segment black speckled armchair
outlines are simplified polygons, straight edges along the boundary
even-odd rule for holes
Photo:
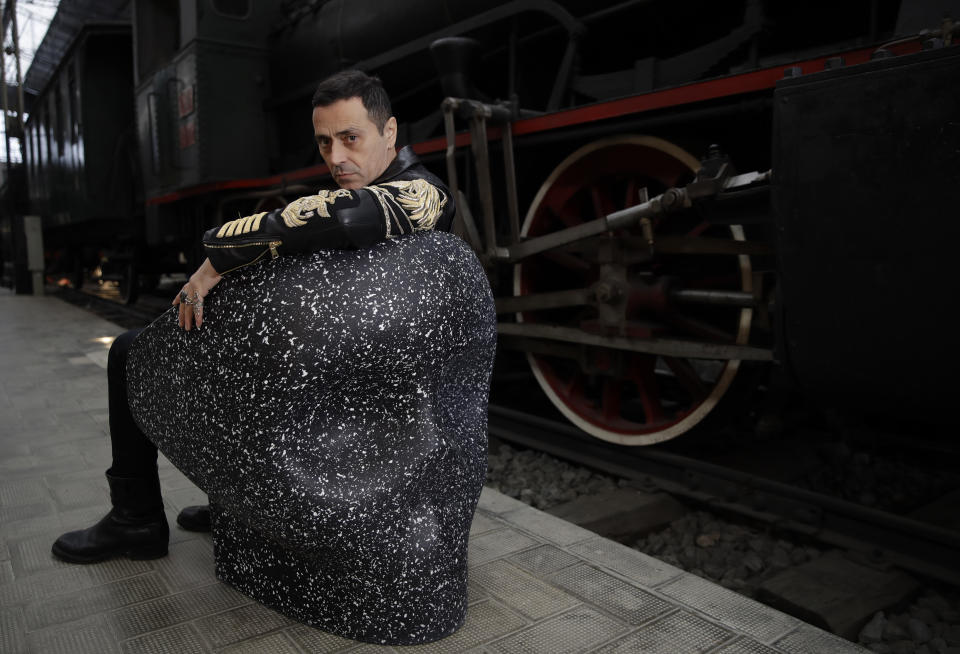
[[[217,577],[257,600],[297,620],[346,637],[377,643],[412,644],[441,639],[461,626],[466,612],[467,543],[470,525],[486,473],[486,412],[497,327],[490,290],[479,261],[459,238],[445,233],[427,232],[382,243],[367,250],[322,252],[281,258],[241,270],[225,278],[206,299],[204,327],[187,333],[177,327],[175,311],[166,313],[137,338],[127,359],[130,406],[137,421],[162,452],[210,497]]]

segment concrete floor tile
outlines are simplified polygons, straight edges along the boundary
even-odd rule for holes
[[[305,652],[323,652],[329,654],[344,652],[358,645],[357,641],[345,638],[302,624],[297,624],[282,630]]]
[[[19,460],[12,464],[9,460],[0,463],[0,477],[10,480],[34,479],[52,474],[78,470],[78,459],[74,457],[66,457],[45,461],[39,460],[35,457],[27,457],[27,461]]]
[[[10,608],[6,609],[0,609],[0,652],[12,654],[19,654],[27,651],[26,632],[26,628],[22,610],[19,608]]]
[[[55,569],[65,569],[75,565],[66,563],[55,558],[51,552],[51,545],[61,533],[59,527],[53,532],[46,532],[15,541],[8,541],[11,551],[11,560],[14,571],[17,578],[25,577],[30,575]]]
[[[14,522],[4,523],[3,528],[4,538],[9,546],[10,540],[18,540],[28,536],[43,534],[48,534],[56,532],[61,528],[60,516],[55,513],[47,515],[22,519]]]
[[[720,644],[733,638],[733,633],[686,611],[677,611],[662,618],[629,635],[598,650],[597,654],[633,654],[640,651],[646,654],[674,654],[681,652],[692,654],[699,654],[712,650]]]
[[[300,654],[301,650],[291,641],[288,635],[283,632],[276,632],[270,634],[249,639],[222,649],[218,651],[224,654],[262,654],[266,652],[273,654]]]
[[[437,642],[415,647],[410,650],[431,654],[440,654],[448,652],[462,652],[508,635],[526,627],[529,623],[523,616],[496,601],[488,600],[469,607],[464,625],[454,634]]]
[[[183,624],[153,632],[125,641],[121,645],[121,649],[124,654],[200,654],[210,651],[202,639],[191,625]]]
[[[7,525],[13,522],[34,518],[48,516],[54,516],[56,513],[56,508],[52,502],[46,501],[33,504],[21,505],[6,507],[0,507],[0,524]]]
[[[580,562],[581,559],[552,545],[543,545],[538,547],[511,555],[507,558],[511,563],[539,576],[547,575]]]
[[[496,561],[474,568],[470,573],[472,581],[478,584],[510,608],[533,620],[541,619],[577,605],[581,602],[569,593],[544,582],[504,561]]]
[[[477,508],[494,515],[511,511],[527,507],[527,505],[519,501],[489,487],[483,487]]]
[[[9,481],[0,483],[0,506],[5,507],[31,505],[48,501],[52,497],[43,481],[38,479],[26,479],[28,480]]]
[[[195,587],[209,585],[216,582],[212,544],[201,540],[193,539],[169,545],[169,556],[155,560],[155,566],[172,590],[177,591]]]
[[[81,623],[52,627],[32,632],[28,634],[29,651],[56,654],[114,654],[119,652],[119,646],[106,628],[94,620]]]
[[[869,650],[849,641],[803,623],[794,631],[784,636],[771,645],[778,650],[790,654],[821,654],[825,652],[832,654],[868,654]]]
[[[401,651],[406,651],[406,647],[402,650],[395,648],[372,644],[363,644],[352,649],[348,650],[349,654],[396,654]]]
[[[769,647],[747,637],[741,637],[724,645],[719,649],[715,651],[715,654],[783,654],[780,650]]]
[[[681,570],[626,546],[600,537],[575,544],[566,549],[583,558],[597,562],[615,572],[623,575],[638,583],[648,586],[655,586],[680,575]]]
[[[106,617],[106,621],[120,640],[125,640],[184,623],[249,604],[251,600],[224,584],[218,583],[207,586],[157,598],[110,612]]]
[[[166,594],[167,590],[158,574],[153,571],[144,574],[101,585],[62,594],[29,603],[26,607],[25,612],[28,629],[35,629],[68,622],[90,616],[95,616],[110,610],[156,598]]]
[[[4,460],[11,457],[29,456],[32,454],[28,443],[22,443],[5,439],[0,431],[0,460]]]
[[[558,616],[536,623],[534,626],[502,639],[486,647],[488,651],[500,654],[508,654],[549,652],[553,654],[576,654],[593,648],[618,635],[629,631],[627,626],[589,607],[580,606]]]
[[[512,529],[504,529],[484,534],[470,540],[468,546],[468,562],[471,567],[481,565],[490,561],[540,544],[540,542]]]
[[[199,619],[195,623],[201,635],[209,641],[216,648],[222,647],[293,624],[292,620],[259,604],[250,604],[225,612]]]
[[[629,624],[640,625],[673,610],[673,604],[594,567],[583,564],[561,570],[547,579],[588,604],[595,606]]]
[[[719,621],[730,627],[766,643],[796,628],[800,621],[744,596],[690,574],[685,573],[679,577],[657,588],[659,592]]]
[[[84,568],[78,566],[71,569],[53,571],[23,578],[16,578],[11,582],[0,586],[0,606],[7,607],[22,605],[37,599],[93,585],[87,572]]]
[[[51,490],[60,510],[65,512],[77,509],[99,506],[103,505],[106,498],[103,489],[99,484],[92,481],[72,481],[51,486]]]
[[[499,514],[502,519],[523,530],[532,533],[536,536],[562,546],[584,541],[596,537],[595,533],[551,515],[528,506],[524,505],[525,507]]]
[[[505,527],[505,523],[497,520],[478,510],[474,515],[470,530],[471,537]]]
[[[477,602],[489,599],[490,595],[483,587],[475,583],[472,578],[468,578],[467,590],[468,604],[473,604]]]

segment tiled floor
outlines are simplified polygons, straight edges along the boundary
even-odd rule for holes
[[[118,560],[87,566],[67,565],[51,557],[50,544],[63,531],[87,526],[106,513],[108,492],[103,472],[109,465],[105,364],[107,347],[120,328],[53,298],[20,297],[0,289],[0,610],[0,653],[210,652],[388,652],[392,649],[354,642],[296,623],[256,603],[214,578],[211,538],[172,527],[169,557],[145,562]],[[663,563],[486,489],[473,525],[470,552],[470,607],[464,628],[444,641],[395,651],[416,652],[578,653],[583,652],[715,652],[727,654],[858,652],[863,649]],[[205,501],[204,495],[166,461],[161,461],[161,481],[171,525],[180,507]]]

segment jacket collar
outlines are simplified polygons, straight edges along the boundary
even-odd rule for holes
[[[381,176],[372,182],[371,185],[382,183],[391,180],[395,178],[408,169],[420,163],[418,158],[410,146],[404,146],[398,152],[396,156]]]

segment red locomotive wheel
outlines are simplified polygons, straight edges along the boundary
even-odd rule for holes
[[[747,344],[752,316],[751,308],[697,301],[698,291],[752,291],[751,266],[747,255],[724,253],[702,245],[744,240],[742,227],[709,225],[693,210],[654,219],[646,233],[640,227],[582,241],[533,256],[515,266],[514,294],[518,296],[590,288],[590,300],[584,305],[518,312],[517,322],[563,326],[591,335],[625,337],[630,340],[663,339],[716,344]],[[713,411],[736,377],[740,361],[654,355],[582,344],[566,345],[527,352],[528,360],[539,383],[554,405],[572,422],[597,438],[626,445],[645,445],[668,440],[690,431]],[[674,144],[651,136],[623,136],[594,142],[574,152],[555,169],[537,193],[523,224],[522,237],[532,238],[570,227],[639,203],[639,191],[645,187],[651,198],[669,188],[690,182],[699,166],[698,160]]]

